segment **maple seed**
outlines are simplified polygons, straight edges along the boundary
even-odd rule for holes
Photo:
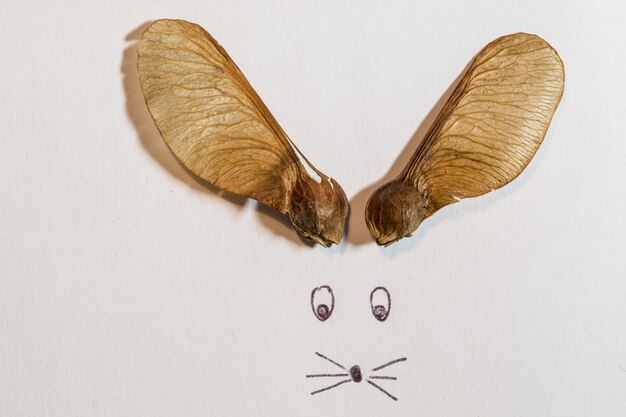
[[[348,202],[345,194],[337,182],[332,179],[324,178],[319,183],[309,177],[300,176],[296,182],[292,192],[289,210],[289,216],[296,230],[304,237],[315,241],[325,247],[340,243],[343,233],[343,228],[348,210]]]
[[[379,189],[371,196],[367,204],[368,227],[379,245],[388,246],[404,237],[409,236],[419,225],[426,215],[426,200],[420,196],[415,188],[406,182],[397,180],[389,183]]]
[[[214,38],[198,25],[181,20],[161,19],[151,24],[143,34],[138,50],[138,69],[141,86],[147,106],[164,140],[181,163],[195,175],[227,191],[253,199],[288,214],[297,232],[302,236],[328,247],[341,241],[348,212],[346,195],[336,181],[319,171],[304,157],[282,129],[240,70]],[[320,182],[311,178],[305,165],[320,177]]]
[[[541,144],[563,93],[564,83],[563,64],[557,53],[547,42],[535,35],[518,33],[499,38],[487,45],[475,58],[402,173],[395,179],[376,190],[367,202],[365,213],[367,227],[378,244],[386,246],[412,234],[424,220],[443,207],[465,198],[477,197],[508,184],[523,171]]]

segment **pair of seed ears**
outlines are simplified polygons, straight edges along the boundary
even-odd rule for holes
[[[296,231],[303,237],[328,247],[341,241],[348,212],[348,200],[339,183],[313,166],[282,129],[235,63],[211,35],[198,25],[183,20],[156,20],[146,30],[138,47],[138,72],[146,104],[164,140],[181,163],[195,175],[227,191],[257,200],[288,215]],[[557,53],[546,41],[535,35],[518,33],[497,38],[478,53],[401,174],[374,192],[367,202],[365,213],[367,227],[378,244],[386,246],[412,234],[423,221],[441,208],[465,198],[477,197],[507,184],[518,176],[528,164],[541,144],[563,93],[564,83],[563,63]]]

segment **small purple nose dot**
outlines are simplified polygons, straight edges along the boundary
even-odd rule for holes
[[[351,379],[355,382],[361,382],[362,378],[362,375],[361,370],[359,366],[355,365],[356,366],[351,367],[349,372],[350,372]]]
[[[327,305],[323,304],[321,304],[317,306],[316,311],[318,316],[321,320],[325,320],[329,317],[330,311]]]

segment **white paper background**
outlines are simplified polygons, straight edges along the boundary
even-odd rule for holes
[[[419,2],[359,1],[310,2],[160,1],[104,2],[4,1],[0,13],[0,138],[0,416],[382,416],[626,416],[626,142],[624,136],[625,7],[620,2],[524,1]],[[167,150],[147,112],[137,83],[134,42],[150,20],[163,17],[182,18],[201,24],[228,50],[287,132],[318,167],[340,181],[353,205],[348,242],[329,250],[304,246],[284,220],[251,201],[217,195],[192,180]],[[444,208],[421,226],[414,237],[384,250],[373,244],[363,224],[363,205],[374,188],[398,173],[425,133],[452,82],[482,47],[498,36],[518,31],[537,33],[558,49],[566,68],[566,91],[542,147],[528,168],[514,183],[488,195]],[[400,379],[380,383],[400,398],[397,404],[364,383],[346,385],[314,397],[308,393],[331,382],[304,379],[306,373],[338,371],[313,354],[317,350],[348,366],[359,363],[364,370],[403,355],[408,361],[387,369]],[[330,283],[338,300],[330,321],[318,323],[308,305],[311,288]],[[376,285],[385,285],[394,297],[390,319],[381,325],[369,313],[368,294]]]

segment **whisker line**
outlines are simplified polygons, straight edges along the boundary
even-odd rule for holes
[[[323,355],[318,352],[315,352],[316,355],[326,360],[343,369],[344,370],[346,370],[346,368],[340,364],[333,360]]]
[[[339,374],[312,374],[306,375],[306,378],[325,377],[336,377],[349,376],[349,374],[345,373],[341,373]]]
[[[384,368],[399,362],[405,361],[408,359],[405,357],[403,358],[396,359],[384,364],[377,367],[371,370],[372,372],[377,371]]]
[[[313,395],[329,390],[345,383],[353,381],[350,379],[346,379],[330,386],[311,392],[311,395]]]
[[[368,377],[371,379],[375,379],[392,380],[397,380],[397,377],[389,376],[379,376],[376,375]]]
[[[368,378],[366,381],[374,387],[392,399],[392,400],[397,401],[397,399],[396,397],[392,395],[381,387],[370,380]]]

